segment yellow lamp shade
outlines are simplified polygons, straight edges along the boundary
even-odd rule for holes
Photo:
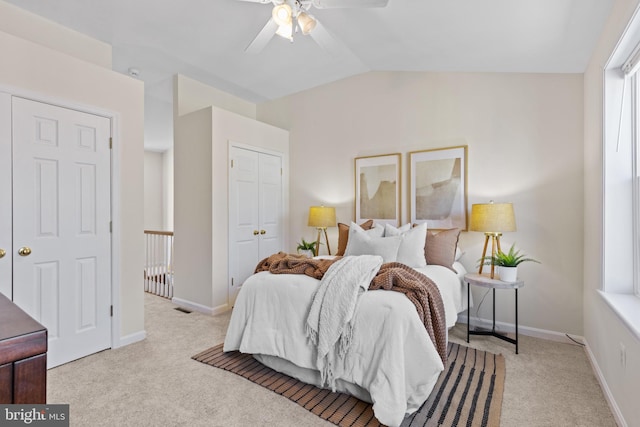
[[[470,226],[470,231],[478,231],[490,233],[496,233],[517,231],[513,206],[511,203],[490,203],[483,204],[473,204],[472,208]]]
[[[319,228],[334,227],[336,226],[336,216],[334,207],[316,206],[311,206],[309,210],[308,226]]]

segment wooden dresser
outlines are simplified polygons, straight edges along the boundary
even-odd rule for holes
[[[46,369],[47,329],[28,315],[4,295],[0,293],[0,404],[46,404]]]

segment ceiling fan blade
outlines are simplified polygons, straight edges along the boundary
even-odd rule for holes
[[[271,40],[275,33],[278,28],[278,26],[271,17],[266,24],[249,45],[245,48],[245,52],[250,53],[256,54],[263,50],[267,43]]]
[[[321,22],[317,21],[316,26],[309,35],[313,38],[315,42],[319,45],[330,55],[336,59],[345,55],[354,55],[347,46],[334,36],[323,26]]]
[[[312,4],[317,8],[321,9],[336,8],[377,8],[386,7],[389,0],[312,0]]]

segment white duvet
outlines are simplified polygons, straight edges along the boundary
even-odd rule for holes
[[[417,314],[416,308],[404,294],[391,291],[378,290],[365,292],[361,297],[354,321],[352,342],[346,357],[336,368],[336,377],[346,390],[372,403],[375,416],[380,422],[389,426],[399,426],[406,414],[414,412],[426,400],[444,367],[437,352]],[[304,275],[273,274],[261,271],[245,281],[234,306],[224,345],[224,351],[238,350],[244,353],[266,355],[261,360],[274,367],[284,366],[285,362],[279,364],[273,356],[286,360],[307,373],[317,371],[315,349],[307,340],[304,327],[314,293],[320,281]],[[450,270],[439,266],[428,266],[417,270],[428,273],[441,290],[448,327],[452,327],[463,304],[461,281]],[[304,381],[318,384],[312,375],[297,375],[295,369],[281,369]]]

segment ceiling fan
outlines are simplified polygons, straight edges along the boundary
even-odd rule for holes
[[[385,7],[389,0],[239,0],[243,1],[264,4],[273,3],[272,16],[263,28],[244,50],[250,53],[259,53],[272,38],[275,34],[293,41],[293,35],[299,31],[304,35],[310,35],[321,46],[329,51],[335,51],[332,41],[332,37],[317,19],[310,14],[309,10],[313,7],[320,9],[339,8],[374,8]]]

